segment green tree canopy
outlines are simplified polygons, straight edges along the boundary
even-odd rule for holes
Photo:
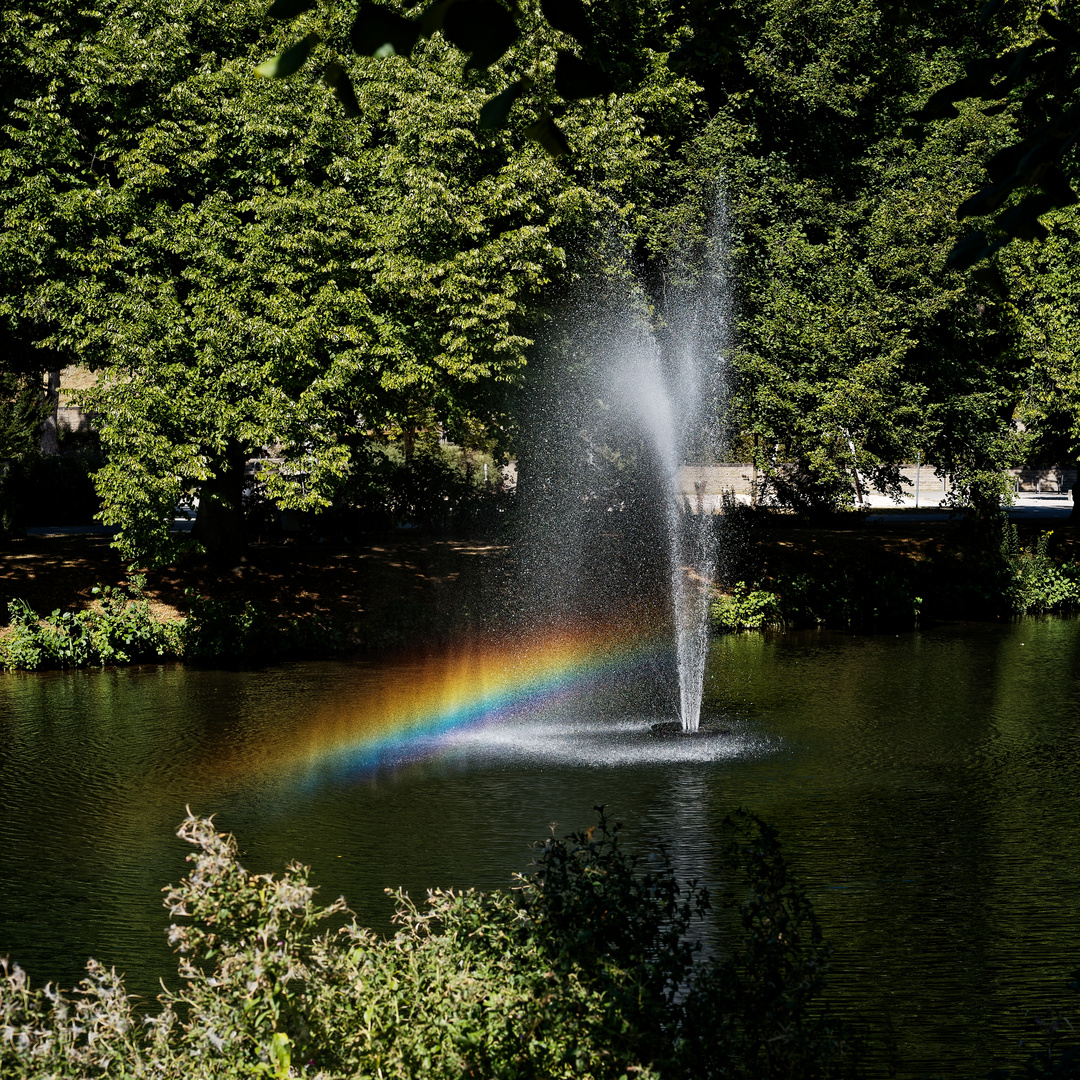
[[[116,4],[74,35],[63,11],[6,13],[19,92],[4,127],[6,259],[20,266],[6,278],[5,314],[10,322],[33,320],[37,342],[69,353],[103,374],[83,403],[98,414],[108,463],[98,478],[107,520],[122,526],[118,542],[127,554],[165,553],[172,509],[187,491],[199,490],[204,544],[233,544],[244,459],[263,451],[268,492],[282,507],[325,507],[351,464],[356,433],[437,423],[447,430],[503,426],[503,393],[520,377],[542,293],[572,281],[592,255],[588,239],[616,216],[638,229],[657,196],[670,147],[695,116],[695,90],[646,49],[640,88],[610,103],[585,102],[562,121],[580,148],[571,160],[554,161],[513,125],[492,134],[479,129],[477,117],[502,73],[470,71],[461,53],[439,37],[420,44],[415,59],[357,57],[349,61],[360,117],[345,116],[314,68],[288,80],[259,79],[252,69],[267,47],[262,5],[243,0],[216,7],[184,0]]]
[[[951,211],[1008,134],[1008,120],[966,107],[927,134],[911,115],[932,89],[957,71],[973,48],[964,12],[942,6],[907,7],[871,0],[749,0],[738,5],[739,32],[702,20],[694,40],[699,54],[718,58],[708,88],[714,115],[690,156],[685,176],[691,188],[709,174],[723,176],[728,194],[739,318],[732,411],[736,446],[777,477],[785,462],[799,465],[798,495],[809,505],[851,501],[855,471],[887,490],[899,490],[898,465],[920,453],[951,473],[974,501],[994,500],[1001,489],[1000,473],[1021,447],[1012,422],[1028,357],[1013,347],[1013,327],[991,287],[946,269],[946,256],[960,233]]]

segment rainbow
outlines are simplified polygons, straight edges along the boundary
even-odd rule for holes
[[[471,640],[442,653],[400,658],[372,667],[358,666],[357,694],[317,703],[308,715],[280,718],[274,730],[241,746],[216,747],[208,766],[213,773],[274,775],[312,783],[368,772],[379,764],[437,746],[444,737],[467,726],[496,722],[549,702],[566,693],[629,668],[656,649],[658,642],[655,632],[624,627],[601,630],[561,630],[516,641]]]

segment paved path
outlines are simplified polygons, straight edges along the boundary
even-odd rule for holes
[[[897,522],[948,522],[952,511],[940,506],[940,493],[934,492],[930,499],[923,492],[916,508],[914,495],[908,494],[902,504],[897,504],[886,496],[876,492],[867,496],[866,502],[871,509],[869,520],[876,523]],[[1014,503],[1008,510],[1010,519],[1016,521],[1044,521],[1052,528],[1052,522],[1068,519],[1072,509],[1072,500],[1070,494],[1059,494],[1024,492],[1014,496]],[[113,534],[117,528],[90,524],[82,526],[27,527],[27,535]],[[193,521],[178,519],[174,524],[174,532],[189,532]],[[740,496],[740,501],[749,501],[749,496]]]
[[[875,492],[866,499],[871,509],[869,520],[876,522],[885,522],[892,520],[919,522],[947,521],[950,514],[949,508],[940,508],[940,496],[929,500],[923,494],[916,509],[914,495],[908,495],[902,504],[897,504],[884,495]],[[1043,521],[1052,527],[1052,522],[1067,519],[1072,512],[1072,500],[1070,494],[1057,494],[1024,492],[1014,496],[1013,505],[1007,509],[1010,519],[1016,521]]]

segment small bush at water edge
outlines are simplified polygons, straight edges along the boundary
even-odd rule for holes
[[[99,603],[95,606],[79,612],[56,609],[46,618],[40,618],[24,600],[14,599],[8,605],[12,632],[0,645],[0,666],[15,669],[34,670],[44,667],[70,667],[124,663],[180,655],[180,625],[177,621],[158,620],[150,610],[150,601],[144,596],[145,578],[135,575],[127,587],[96,586],[92,591]]]
[[[710,612],[714,628],[726,632],[736,632],[777,628],[784,624],[780,609],[780,599],[776,594],[766,590],[752,589],[744,582],[737,582],[731,595],[720,595],[711,605]]]
[[[57,610],[42,618],[21,598],[8,604],[11,631],[0,643],[0,667],[15,670],[80,667],[163,659],[213,660],[231,658],[273,659],[283,656],[330,655],[343,649],[346,637],[340,628],[312,617],[281,619],[268,614],[249,602],[190,596],[190,614],[184,619],[158,619],[144,594],[145,578],[136,574],[127,587],[95,586],[96,606],[80,611]]]

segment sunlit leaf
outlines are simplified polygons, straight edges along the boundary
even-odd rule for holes
[[[574,100],[594,97],[605,96],[613,91],[613,84],[606,74],[594,65],[567,51],[560,50],[557,55],[555,74],[555,89],[564,100]]]
[[[312,49],[320,40],[319,34],[309,33],[299,41],[290,46],[277,56],[257,66],[255,70],[258,75],[267,78],[282,78],[294,74],[305,62]]]
[[[357,54],[383,57],[396,54],[406,56],[410,54],[419,36],[420,28],[417,22],[403,17],[380,4],[361,4],[350,32],[350,40]]]
[[[316,0],[275,0],[266,14],[271,18],[285,20],[292,19],[309,10],[315,6]]]
[[[456,0],[445,13],[442,30],[447,39],[458,48],[471,54],[467,68],[486,68],[499,59],[519,37],[520,32],[514,20],[507,10],[493,0]]]
[[[284,1077],[289,1074],[291,1059],[291,1044],[287,1035],[281,1032],[275,1032],[271,1040],[270,1049],[270,1056],[276,1071],[276,1075]]]
[[[591,45],[595,37],[595,33],[581,0],[541,0],[541,9],[545,19],[554,28],[573,37],[584,46]]]
[[[499,128],[506,122],[513,104],[520,95],[525,86],[525,80],[519,80],[506,88],[499,94],[487,101],[481,109],[479,117],[479,125],[481,129],[492,130]]]
[[[526,128],[525,132],[526,136],[541,145],[551,157],[557,158],[570,152],[570,148],[564,134],[558,127],[550,114],[544,113],[538,121]]]

